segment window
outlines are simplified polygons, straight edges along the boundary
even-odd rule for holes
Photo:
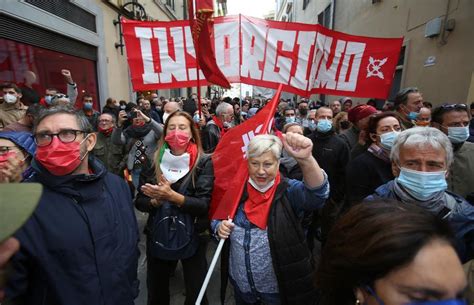
[[[325,10],[318,14],[318,24],[319,24],[327,28],[331,28],[331,4],[325,8]]]
[[[66,84],[60,70],[66,68],[71,71],[72,76],[78,87],[78,96],[77,101],[79,104],[83,94],[87,92],[92,95],[95,101],[98,101],[96,62],[93,60],[82,58],[16,41],[8,39],[0,38],[0,83],[7,82],[15,82],[24,92],[22,100],[25,104],[36,103],[44,94],[46,88],[55,88],[60,92],[66,94]],[[33,74],[36,78],[35,82],[27,86],[25,83],[25,76]],[[96,108],[98,103],[93,103]],[[83,105],[75,104],[79,107]]]
[[[87,11],[77,6],[70,1],[64,1],[66,0],[58,1],[30,0],[26,0],[24,1],[39,8],[55,15],[59,17],[82,27],[94,32],[97,32],[96,27],[96,19],[94,15]]]
[[[406,46],[402,46],[400,53],[399,60],[398,60],[393,80],[391,89],[390,91],[389,100],[393,100],[401,88],[402,75],[405,58]]]
[[[172,9],[173,10],[175,10],[175,1],[173,0],[166,0],[166,5]]]
[[[310,1],[311,0],[303,0],[303,10],[305,10],[308,5]]]
[[[174,89],[170,89],[170,97],[175,97],[175,98],[180,96],[181,92],[180,94],[180,89],[178,88],[172,88]]]

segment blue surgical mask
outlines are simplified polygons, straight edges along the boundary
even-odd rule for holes
[[[48,96],[50,95],[46,96],[45,95],[45,100],[46,104],[51,105],[52,100],[52,96]]]
[[[415,112],[411,112],[407,115],[407,119],[410,120],[416,120],[418,117],[419,113]]]
[[[312,120],[310,120],[308,126],[308,128],[312,131],[316,130],[317,126],[317,124]]]
[[[401,184],[406,191],[412,196],[418,200],[425,201],[433,197],[434,194],[445,191],[447,188],[446,175],[446,171],[430,172],[423,172],[409,169],[401,167],[399,176],[396,178],[397,182]]]
[[[324,133],[325,133],[329,132],[332,128],[332,121],[330,120],[322,119],[318,121],[316,128],[319,132]]]
[[[470,134],[469,130],[469,126],[465,126],[467,127],[448,127],[448,137],[453,144],[463,143],[464,142],[468,139]]]
[[[285,118],[285,122],[286,124],[293,123],[294,123],[296,119],[293,115],[293,117],[287,117]]]
[[[195,114],[193,117],[194,122],[199,123],[200,121],[200,119],[199,114]]]
[[[83,105],[83,109],[86,110],[92,110],[93,106],[93,104],[91,103],[84,103]]]
[[[380,136],[380,146],[385,149],[389,151],[390,151],[394,143],[398,136],[399,136],[400,132],[396,131],[390,131],[392,132],[385,133],[381,135]]]

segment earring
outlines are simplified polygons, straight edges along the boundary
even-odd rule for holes
[[[359,300],[360,299],[356,299],[356,300],[355,304],[358,305],[360,305],[361,304]]]

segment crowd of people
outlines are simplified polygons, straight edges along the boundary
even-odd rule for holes
[[[213,152],[230,129],[250,119],[271,100],[247,97],[200,99],[194,93],[188,98],[137,94],[137,101],[129,102],[108,98],[100,112],[93,96],[86,93],[80,96],[69,70],[62,70],[68,94],[49,87],[33,102],[23,102],[21,88],[12,83],[1,84],[0,109],[0,183],[40,183],[43,187],[41,198],[32,216],[12,237],[0,243],[0,264],[2,274],[8,262],[7,280],[0,294],[7,304],[132,304],[139,293],[137,276],[139,231],[134,209],[149,214],[145,225],[148,305],[170,304],[170,278],[180,260],[183,268],[186,305],[195,304],[208,267],[206,253],[210,242],[225,238],[221,269],[222,301],[229,280],[233,288],[235,305],[264,304],[268,305],[327,304],[466,304],[464,299],[474,300],[474,105],[446,103],[433,107],[416,87],[405,88],[383,106],[374,100],[356,103],[348,96],[326,104],[305,99],[279,101],[270,133],[252,137],[246,151],[248,176],[234,219],[208,219],[214,181]],[[205,296],[201,304],[210,304]]]

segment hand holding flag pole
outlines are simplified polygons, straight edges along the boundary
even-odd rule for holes
[[[204,281],[201,289],[195,304],[200,305],[210,280],[210,278],[214,269],[223,247],[226,240],[229,237],[230,233],[229,231],[228,236],[224,238],[220,238],[219,243],[216,250],[215,255],[214,255]],[[232,225],[233,227],[232,219],[228,218],[227,223]]]
[[[271,102],[266,105],[263,109],[250,119],[226,132],[226,134],[221,138],[217,147],[212,156],[215,177],[209,215],[211,219],[233,219],[235,214],[248,177],[247,162],[244,152],[248,143],[253,136],[259,134],[266,134],[270,129],[271,125],[280,97],[282,86],[281,84]],[[216,263],[226,239],[220,239],[219,243],[206,276],[205,280],[195,304],[200,305]],[[235,151],[243,151],[241,155],[236,156]]]

